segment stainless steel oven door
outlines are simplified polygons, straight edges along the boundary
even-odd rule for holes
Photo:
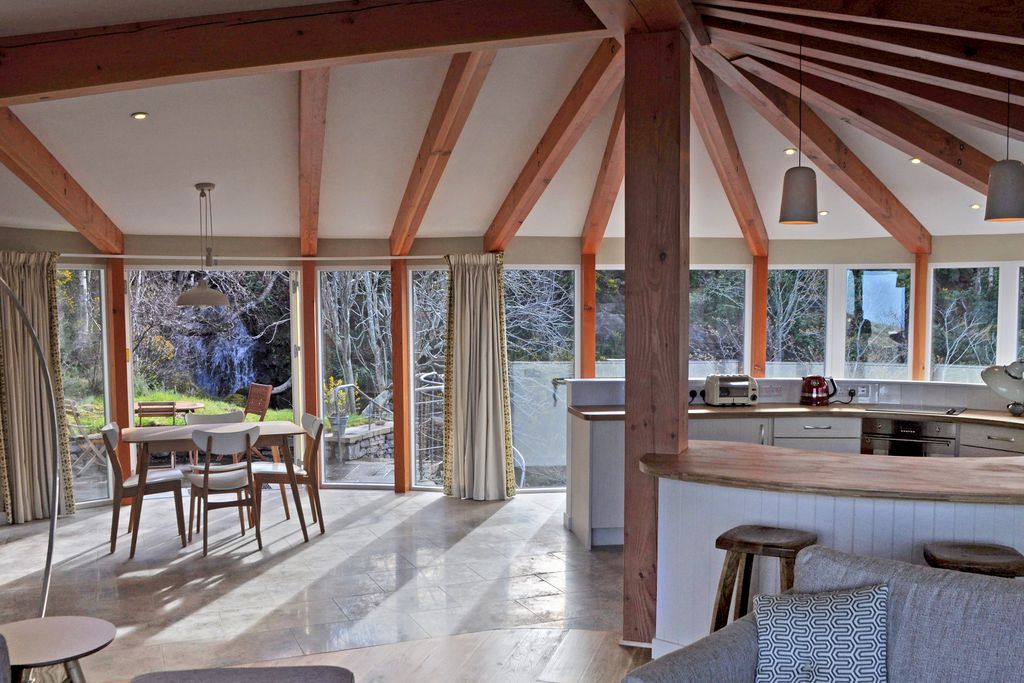
[[[951,439],[920,437],[899,437],[880,435],[862,435],[861,454],[868,454],[919,457],[955,457],[955,440]]]

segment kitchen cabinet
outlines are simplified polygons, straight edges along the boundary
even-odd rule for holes
[[[807,417],[777,417],[774,421],[774,434],[773,445],[777,446],[838,453],[860,454],[861,420],[857,418],[824,416],[819,417],[809,416]]]
[[[773,445],[775,446],[825,452],[859,454],[861,443],[860,439],[854,438],[801,438],[775,437]]]
[[[772,436],[771,430],[772,418],[738,418],[689,419],[688,424],[688,438],[694,440],[729,441],[766,445],[770,445]]]
[[[1018,429],[980,425],[965,424],[960,427],[960,457],[969,457],[981,455],[1024,455],[1024,431]],[[985,451],[996,451],[990,453]]]

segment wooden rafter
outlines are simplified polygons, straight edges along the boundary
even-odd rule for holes
[[[390,237],[391,254],[396,256],[409,254],[426,211],[496,55],[494,50],[457,54],[453,56],[414,164]]]
[[[954,89],[970,94],[1005,102],[1007,86],[1006,78],[989,73],[942,64],[925,59],[863,47],[854,44],[784,31],[752,24],[747,24],[705,15],[704,21],[713,43],[718,49],[751,54],[750,46],[797,54],[800,49],[805,57],[877,72],[941,87]],[[1015,103],[1024,105],[1024,82],[1013,87]]]
[[[994,74],[1004,78],[1024,79],[1024,64],[1021,59],[1019,46],[996,42],[970,39],[947,33],[941,34],[823,19],[778,15],[748,11],[743,12],[700,5],[702,16],[719,18],[776,29],[813,37],[924,59],[951,66]]]
[[[957,181],[981,193],[987,193],[988,174],[994,159],[921,116],[894,101],[809,74],[803,74],[803,97],[808,104],[841,117],[845,121],[911,156],[915,156]],[[793,95],[798,93],[799,74],[793,69],[776,65],[770,66],[749,56],[731,63]]]
[[[585,255],[596,255],[604,236],[616,200],[622,188],[625,169],[625,134],[624,121],[625,95],[624,90],[620,95],[613,119],[604,153],[585,221],[581,241],[581,252]]]
[[[313,256],[317,255],[319,210],[327,110],[330,69],[325,67],[300,71],[299,120],[299,202],[300,224],[300,252],[302,256]]]
[[[582,0],[539,3],[533,0],[413,0],[346,0],[337,2],[138,23],[41,34],[0,37],[0,105],[4,105],[210,78],[321,67],[401,56],[407,57],[478,50],[611,35]]]
[[[124,250],[124,237],[121,231],[42,143],[8,107],[0,107],[0,162],[5,166],[65,219],[103,254],[122,254]]]
[[[622,82],[624,71],[623,47],[615,39],[606,39],[600,45],[559,109],[513,185],[484,236],[484,249],[488,251],[502,251],[507,247],[555,174],[599,111]]]
[[[691,60],[691,112],[745,240],[752,255],[760,257],[768,255],[769,243],[766,227],[742,159],[714,76],[704,65]]]
[[[803,107],[803,148],[808,158],[838,185],[911,253],[931,253],[931,234],[882,182],[805,103]],[[774,86],[744,74],[712,48],[701,48],[697,55],[719,78],[742,97],[775,128],[794,144],[798,142],[799,134],[798,123],[801,107],[797,98]]]

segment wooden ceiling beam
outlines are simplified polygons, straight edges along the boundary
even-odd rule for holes
[[[951,66],[993,74],[1005,78],[1024,80],[1024,62],[1021,58],[1021,48],[1017,45],[965,38],[951,33],[933,33],[839,21],[727,9],[701,4],[697,6],[703,17],[713,17],[780,30],[820,39],[831,40],[852,45],[923,59]]]
[[[299,198],[300,230],[300,252],[302,256],[313,256],[317,255],[319,211],[330,72],[328,67],[300,71],[299,108]]]
[[[769,240],[764,221],[742,159],[714,75],[694,58],[691,62],[691,112],[748,247],[753,256],[768,256]]]
[[[623,88],[617,104],[604,153],[585,221],[582,236],[581,253],[585,255],[596,255],[603,240],[614,205],[622,188],[625,169],[625,130],[624,123],[625,93]]]
[[[598,48],[557,112],[511,188],[484,236],[484,250],[489,251],[504,251],[560,167],[597,114],[622,82],[624,73],[624,61],[622,45],[613,39],[605,39]]]
[[[908,155],[919,159],[957,181],[983,194],[987,193],[988,173],[995,160],[954,135],[907,108],[889,99],[805,73],[803,77],[803,99],[811,106],[829,112]],[[794,95],[798,95],[800,75],[796,70],[776,65],[770,66],[751,57],[745,57],[732,63],[763,80]]]
[[[882,182],[805,103],[802,107],[803,133],[803,148],[808,159],[842,189],[911,253],[931,253],[931,234]],[[699,48],[696,54],[707,67],[746,101],[774,127],[794,144],[798,144],[800,135],[798,125],[801,113],[801,104],[797,98],[774,86],[741,72],[711,47]]]
[[[408,255],[427,209],[496,55],[496,50],[456,54],[452,58],[415,161],[390,237],[391,254],[397,256]]]
[[[829,64],[805,57],[802,63],[804,74],[811,74],[849,86],[868,93],[879,95],[906,105],[925,109],[1000,135],[1005,135],[1007,131],[1007,107],[1005,99],[1001,101],[973,95],[960,91],[909,80],[881,73],[838,64]],[[748,55],[794,68],[798,65],[798,57],[755,45],[748,45],[745,50]],[[1014,139],[1024,140],[1024,106],[1011,104],[1010,119],[1012,123],[1009,132]],[[1010,82],[1012,100],[1018,100],[1024,93],[1024,83]]]
[[[607,37],[610,33],[582,0],[562,0],[540,3],[533,0],[422,0],[345,0],[334,2],[18,36],[0,37],[0,106],[163,84],[277,71],[298,70],[380,59],[472,51],[584,38]]]
[[[942,64],[925,59],[863,47],[846,42],[828,40],[751,24],[747,24],[705,15],[705,24],[713,42],[719,51],[748,52],[747,47],[754,46],[786,53],[798,53],[801,48],[805,57],[873,71],[941,87],[957,89],[966,93],[1005,102],[1007,86],[1006,78],[983,72]],[[1024,83],[1018,83],[1015,91],[1022,94],[1013,96],[1016,104],[1024,104]]]
[[[117,255],[124,253],[124,237],[122,232],[111,220],[73,177],[9,108],[0,106],[0,161],[79,232],[103,254]]]
[[[875,27],[910,29],[971,38],[995,40],[1024,46],[1024,5],[1013,0],[998,0],[982,5],[964,0],[700,0],[705,5],[750,10],[761,10],[797,16],[847,21]]]

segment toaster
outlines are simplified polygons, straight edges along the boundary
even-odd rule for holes
[[[707,405],[718,406],[747,406],[756,404],[758,398],[757,394],[758,386],[755,379],[747,375],[721,375],[715,374],[706,376],[704,391],[704,401]]]

